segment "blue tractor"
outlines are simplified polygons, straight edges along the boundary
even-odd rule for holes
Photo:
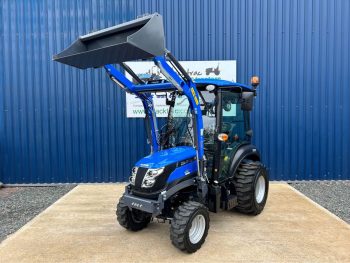
[[[170,237],[173,244],[181,250],[191,253],[197,251],[205,241],[209,227],[209,212],[234,209],[245,214],[258,215],[264,208],[268,194],[269,182],[267,169],[261,162],[261,157],[256,147],[250,142],[253,134],[250,124],[250,114],[259,81],[257,77],[252,77],[252,86],[224,80],[199,79],[194,82],[175,57],[165,48],[163,24],[161,15],[157,13],[79,37],[71,46],[54,56],[54,60],[82,69],[104,67],[110,79],[127,92],[135,95],[143,102],[150,154],[138,161],[132,169],[128,185],[117,206],[117,220],[122,227],[132,231],[138,231],[146,227],[152,219],[170,220]],[[152,60],[159,69],[163,77],[141,79],[125,62],[135,60]],[[153,101],[154,95],[166,94],[166,104],[169,108],[167,118],[157,118]],[[128,72],[132,77],[132,82],[122,72]],[[111,64],[120,64],[117,69]]]

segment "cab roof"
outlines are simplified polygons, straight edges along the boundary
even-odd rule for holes
[[[249,86],[236,82],[231,81],[214,79],[206,78],[202,78],[200,79],[195,79],[194,82],[195,83],[198,90],[205,90],[206,86],[209,85],[214,85],[218,87],[221,87],[229,89],[232,91],[236,92],[249,91],[255,91]],[[148,83],[144,84],[138,84],[134,86],[134,92],[148,92],[167,91],[176,90],[176,89],[171,83],[166,80],[157,80],[155,81],[149,81]]]
[[[238,87],[242,88],[243,91],[253,91],[251,87],[240,83],[231,81],[218,79],[204,78],[197,78],[199,79],[194,79],[194,81],[196,85],[199,89],[202,88],[203,88],[208,85],[214,85],[220,87]]]

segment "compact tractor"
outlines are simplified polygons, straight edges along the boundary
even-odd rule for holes
[[[253,133],[250,124],[250,114],[259,81],[258,77],[252,77],[251,86],[231,81],[212,79],[199,79],[193,80],[176,59],[165,47],[164,29],[161,15],[155,13],[119,25],[81,36],[68,48],[55,56],[53,60],[82,69],[104,67],[110,79],[127,92],[136,95],[142,102],[145,113],[145,124],[151,153],[137,162],[132,169],[128,184],[117,206],[117,220],[122,227],[132,231],[138,231],[146,227],[152,219],[167,220],[171,223],[170,230],[170,237],[172,244],[181,250],[191,253],[197,251],[205,241],[209,228],[209,211],[215,213],[221,210],[236,210],[245,214],[258,215],[264,208],[268,194],[269,182],[267,169],[261,162],[261,157],[258,150],[251,142]],[[125,62],[136,60],[153,60],[163,77],[141,79]],[[157,118],[153,98],[158,95],[164,95],[168,108],[168,118]],[[133,82],[124,75],[125,71],[131,75]],[[118,68],[112,64],[119,64]]]

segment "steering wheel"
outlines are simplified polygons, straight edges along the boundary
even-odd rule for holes
[[[223,108],[226,112],[232,111],[231,110],[231,108],[232,104],[230,103],[224,103]]]

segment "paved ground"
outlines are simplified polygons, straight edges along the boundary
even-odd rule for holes
[[[69,191],[76,186],[71,184],[71,185],[40,187],[16,187],[0,188],[0,243],[8,235],[16,231],[41,212]]]
[[[306,182],[289,183],[294,187],[301,192],[316,202],[344,220],[350,224],[350,181],[304,181]]]
[[[137,233],[128,232],[116,224],[114,207],[123,190],[124,185],[80,185],[74,189],[14,234],[0,244],[0,262],[216,262],[220,261],[241,262],[350,262],[350,226],[323,208],[314,203],[286,184],[271,184],[271,189],[267,205],[263,213],[256,217],[247,216],[232,212],[224,212],[217,214],[211,214],[211,226],[207,240],[200,251],[190,255],[181,252],[172,246],[169,237],[169,224],[151,223],[147,229]]]

